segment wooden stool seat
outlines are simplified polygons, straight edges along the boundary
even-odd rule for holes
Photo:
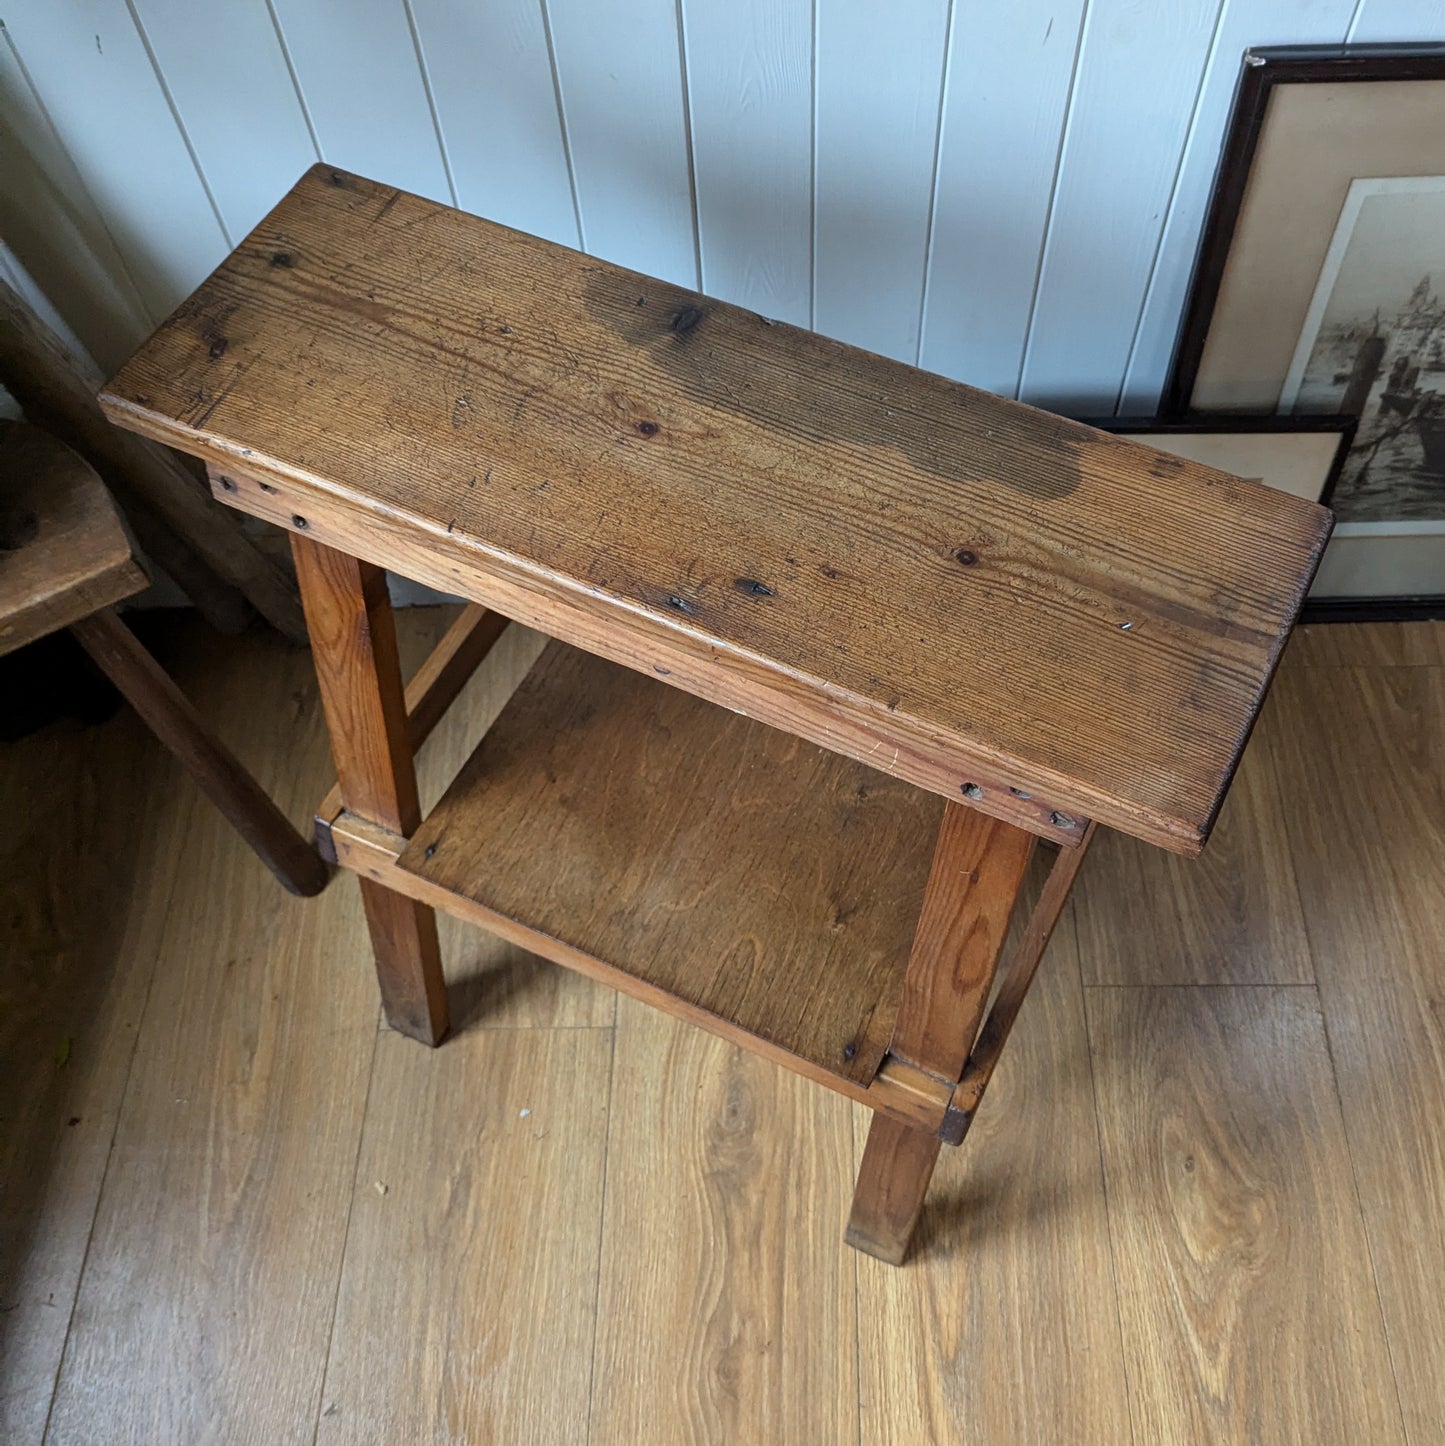
[[[76,453],[45,431],[22,423],[0,422],[0,654],[7,653],[78,621],[145,588],[149,584],[113,502],[94,470]]]
[[[323,166],[314,168],[113,379],[100,400],[112,419],[205,459],[217,499],[290,530],[340,782],[319,813],[322,844],[360,877],[387,1015],[398,1029],[435,1043],[448,1025],[432,907],[444,908],[758,1051],[875,1108],[848,1239],[884,1259],[902,1259],[940,1144],[963,1139],[1098,822],[1187,855],[1204,845],[1330,529],[1325,510]],[[543,629],[555,643],[430,816],[420,810],[412,755],[505,617]],[[402,685],[382,568],[463,596],[473,605],[408,688]],[[1048,883],[1000,982],[997,965],[1024,870],[1039,838],[1059,847]]]
[[[104,483],[85,460],[49,433],[24,423],[0,422],[0,655],[67,627],[159,738],[178,758],[288,891],[303,895],[319,893],[329,879],[325,863],[285,818],[251,776],[216,737],[111,607],[145,588],[149,582]]]

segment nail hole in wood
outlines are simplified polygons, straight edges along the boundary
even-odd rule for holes
[[[1011,786],[1008,791],[1014,796],[1021,799],[1027,799],[1031,798],[1031,794],[1026,791]]]
[[[233,479],[222,475],[218,480],[222,489],[228,492],[237,492],[237,486]]]
[[[1063,828],[1071,828],[1075,826],[1076,822],[1074,818],[1064,813],[1057,811],[1052,811],[1049,816],[1049,821],[1052,826]]]
[[[984,796],[984,789],[975,783],[967,782],[961,785],[961,792],[964,797],[973,800],[981,800]]]
[[[292,522],[293,526],[300,530],[305,530],[308,526],[307,520],[299,514],[292,517]]]

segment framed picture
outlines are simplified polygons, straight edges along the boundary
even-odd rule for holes
[[[1088,419],[1089,425],[1304,498],[1329,506],[1357,432],[1354,418],[1331,416],[1264,416],[1252,414],[1225,414],[1190,418],[1128,417]],[[1339,583],[1326,570],[1335,546],[1332,542],[1303,611],[1305,621],[1325,621],[1377,615],[1369,610],[1360,614],[1354,600],[1335,596]]]
[[[1162,409],[1172,418],[1204,414],[1347,415],[1358,417],[1358,430],[1328,498],[1338,523],[1313,593],[1313,616],[1445,616],[1445,45],[1285,47],[1247,52]]]

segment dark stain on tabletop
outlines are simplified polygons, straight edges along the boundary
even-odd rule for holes
[[[767,320],[748,311],[657,280],[640,294],[634,278],[599,267],[586,270],[582,300],[589,317],[662,367],[688,398],[805,443],[841,443],[849,447],[899,453],[916,471],[949,483],[1008,489],[1043,501],[1074,493],[1081,481],[1081,454],[1098,440],[1093,430],[1064,418],[1048,418],[1057,425],[1042,430],[1022,413],[982,411],[972,392],[942,378],[881,359],[870,359],[861,365],[840,345]],[[801,355],[797,365],[786,365],[795,352]]]

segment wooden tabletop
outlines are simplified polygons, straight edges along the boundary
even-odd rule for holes
[[[1198,851],[1209,830],[1329,531],[1329,513],[1312,504],[838,343],[328,167],[316,167],[136,354],[101,396],[112,419],[213,462],[222,499],[492,606],[577,644],[913,782],[1070,842],[1089,816],[1181,853]]]

